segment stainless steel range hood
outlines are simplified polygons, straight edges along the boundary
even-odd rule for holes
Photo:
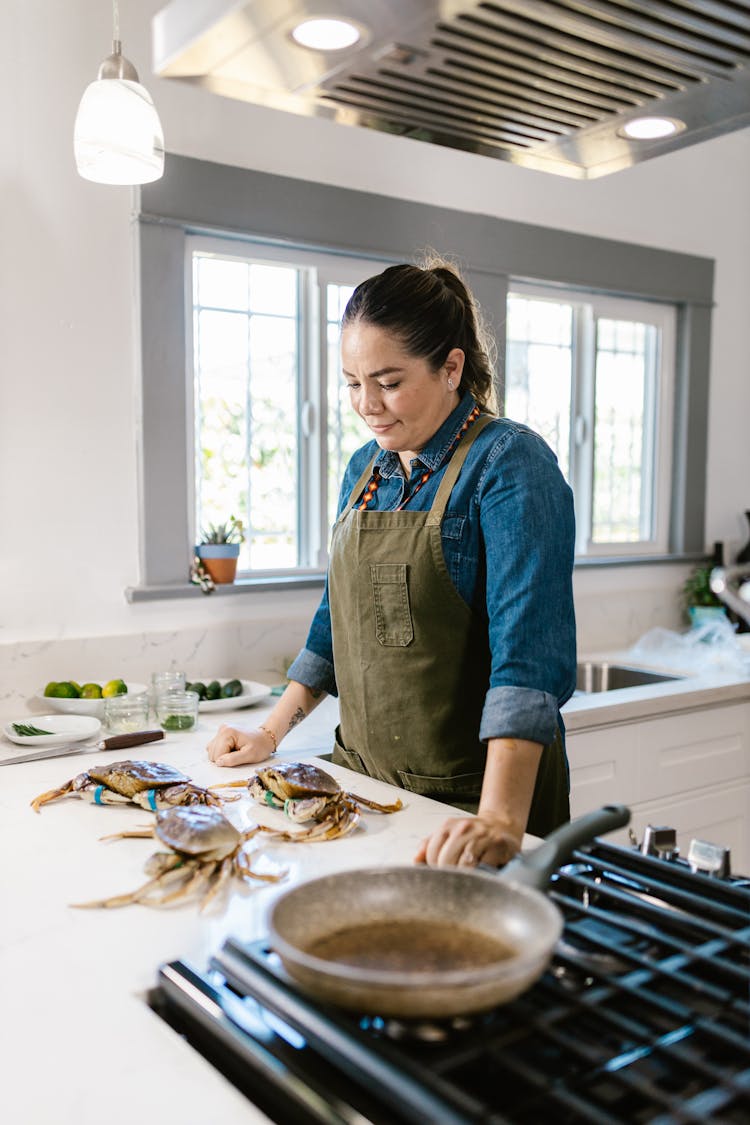
[[[325,117],[341,124],[367,127],[504,160],[529,168],[585,179],[601,176],[672,150],[750,125],[750,3],[739,0],[654,0],[499,0],[493,3],[434,0],[173,0],[153,20],[154,70],[158,75],[194,83],[216,93],[303,115]],[[299,47],[291,38],[292,27],[312,16],[347,18],[360,27],[363,37],[350,49],[322,52]],[[683,121],[684,130],[664,140],[634,141],[618,135],[624,123],[647,114]]]

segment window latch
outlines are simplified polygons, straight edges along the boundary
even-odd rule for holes
[[[315,408],[313,402],[308,400],[303,403],[301,410],[300,417],[301,432],[304,438],[309,438],[313,435],[315,427]]]

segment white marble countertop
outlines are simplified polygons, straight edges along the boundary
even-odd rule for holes
[[[288,868],[288,876],[279,886],[231,886],[231,893],[202,916],[195,902],[159,910],[135,905],[113,910],[75,910],[69,904],[131,890],[145,882],[143,863],[160,845],[147,839],[100,842],[100,836],[151,822],[149,814],[133,806],[101,807],[71,797],[46,805],[37,816],[28,805],[33,797],[87,769],[96,755],[87,754],[0,768],[0,838],[2,842],[0,956],[2,967],[3,1119],[16,1125],[101,1125],[162,1125],[219,1122],[223,1125],[245,1125],[267,1119],[145,1005],[143,995],[155,982],[159,964],[180,957],[202,969],[229,933],[250,939],[264,935],[266,913],[275,896],[298,880],[331,871],[383,862],[409,864],[420,840],[449,814],[446,806],[321,762],[345,785],[382,802],[397,792],[405,799],[405,810],[392,815],[364,814],[364,825],[342,840],[307,845],[260,843],[267,869]],[[205,714],[193,732],[167,735],[166,741],[128,751],[98,752],[110,762],[133,756],[170,762],[203,785],[252,774],[252,766],[228,772],[209,763],[204,747],[221,720],[254,727],[269,713],[265,703],[230,715]],[[278,758],[288,761],[330,751],[337,705],[328,699],[283,742]],[[245,828],[254,818],[273,825],[283,823],[282,813],[258,806],[246,795],[226,809],[236,826]],[[20,751],[0,737],[0,757]]]

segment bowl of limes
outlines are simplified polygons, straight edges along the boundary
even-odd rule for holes
[[[62,713],[94,716],[103,719],[105,699],[120,695],[144,695],[148,690],[146,684],[127,682],[120,678],[104,681],[80,681],[72,680],[50,681],[38,695],[51,709]]]

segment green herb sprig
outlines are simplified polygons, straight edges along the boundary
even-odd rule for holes
[[[19,736],[30,737],[50,735],[55,733],[50,731],[41,729],[31,724],[13,723],[12,724],[13,729]]]

